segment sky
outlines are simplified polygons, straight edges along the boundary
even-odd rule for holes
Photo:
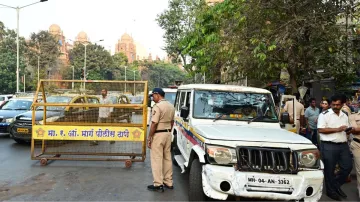
[[[74,40],[77,35],[80,31],[85,31],[92,42],[104,39],[104,41],[97,44],[104,46],[108,50],[111,48],[113,54],[117,42],[125,32],[132,36],[136,42],[141,44],[147,52],[151,52],[153,57],[157,55],[161,58],[165,57],[166,53],[162,49],[164,45],[163,35],[164,31],[160,28],[155,20],[157,15],[165,10],[168,4],[168,0],[49,0],[46,2],[40,3],[20,9],[19,34],[27,39],[32,32],[37,32],[41,30],[48,30],[51,24],[55,24],[59,25],[66,38]],[[16,29],[16,10],[7,8],[0,6],[0,19],[8,29]],[[0,0],[0,4],[3,4],[14,7],[27,5],[41,0]]]

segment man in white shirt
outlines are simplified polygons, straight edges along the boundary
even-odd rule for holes
[[[99,107],[99,112],[98,123],[111,123],[111,114],[113,111],[113,107]],[[113,104],[110,98],[110,97],[107,96],[107,89],[102,89],[101,93],[102,95],[102,97],[100,99],[100,104],[102,105]],[[93,141],[92,140],[91,145],[97,145],[98,143],[97,141]],[[116,143],[114,141],[110,141],[110,144]]]
[[[321,141],[321,152],[322,160],[324,164],[324,173],[327,196],[335,200],[341,200],[340,197],[345,198],[347,197],[345,193],[340,188],[345,182],[347,177],[350,173],[352,169],[352,159],[348,143],[347,142],[347,137],[346,132],[352,132],[346,130],[350,127],[348,116],[344,112],[340,111],[343,106],[342,95],[334,95],[331,99],[331,108],[323,112],[319,115],[317,126]],[[339,164],[340,170],[335,178],[335,170],[336,164]]]

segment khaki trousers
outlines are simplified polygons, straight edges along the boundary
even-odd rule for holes
[[[360,197],[360,143],[358,143],[354,141],[352,141],[350,145],[351,150],[353,154],[354,166],[356,170],[357,180],[357,185],[359,197]]]
[[[300,132],[300,121],[298,120],[296,120],[295,124],[296,122],[296,129],[298,135]]]
[[[156,133],[153,138],[151,146],[151,150],[150,154],[151,158],[151,164],[152,172],[154,180],[154,186],[159,186],[164,184],[164,183],[169,186],[173,186],[173,182],[172,175],[173,173],[172,168],[171,149],[170,151],[171,145],[171,133],[167,132],[163,133]]]

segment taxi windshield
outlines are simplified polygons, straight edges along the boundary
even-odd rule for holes
[[[195,90],[193,113],[194,118],[205,119],[219,119],[223,120],[246,121],[254,120],[254,122],[271,122],[271,123],[279,121],[276,112],[274,104],[272,99],[271,94],[254,93],[236,92],[213,91],[205,90],[200,90],[196,91]]]
[[[71,97],[63,96],[51,96],[46,99],[47,104],[48,103],[66,103],[66,104],[70,102],[72,98]],[[46,110],[53,111],[61,111],[65,109],[65,107],[52,106],[48,106],[47,108],[46,106]],[[36,109],[38,110],[42,110],[45,108],[42,106],[40,106]]]

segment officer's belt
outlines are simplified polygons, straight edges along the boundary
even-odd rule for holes
[[[353,141],[358,142],[356,143],[360,143],[360,139],[354,138],[353,137]]]
[[[169,132],[171,132],[171,129],[166,129],[162,130],[156,130],[155,133]]]

